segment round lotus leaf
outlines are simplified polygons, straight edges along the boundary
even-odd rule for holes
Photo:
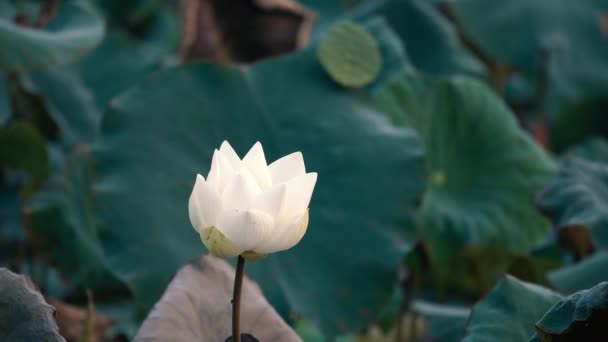
[[[532,203],[535,195],[546,183],[555,169],[553,161],[520,127],[507,107],[487,86],[469,78],[455,77],[437,80],[419,75],[415,76],[405,73],[384,84],[375,95],[378,103],[395,124],[414,128],[419,132],[423,142],[429,179],[429,184],[422,200],[420,212],[421,232],[431,247],[432,260],[437,286],[446,286],[447,281],[461,281],[454,269],[462,266],[462,260],[454,257],[469,245],[496,248],[518,255],[528,253],[545,234],[548,224]]]
[[[326,71],[335,82],[345,87],[354,88],[362,87],[370,83],[375,80],[379,73],[382,65],[382,59],[379,47],[373,36],[362,26],[353,22],[347,21],[338,24],[329,31],[320,43],[317,51],[320,62]]]

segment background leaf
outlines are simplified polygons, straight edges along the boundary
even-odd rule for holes
[[[604,282],[597,285],[590,289],[581,291],[563,299],[550,308],[546,314],[540,319],[536,325],[536,329],[538,334],[542,340],[592,340],[604,335],[606,330],[605,321],[608,316],[608,283]]]
[[[603,249],[575,264],[564,267],[547,274],[552,285],[563,291],[572,292],[592,287],[600,282],[608,280],[608,276],[605,271],[608,266],[608,252]]]
[[[175,47],[176,39],[176,30],[174,20],[169,14],[160,14],[153,20],[149,29],[144,36],[139,39],[122,30],[115,30],[109,31],[105,38],[97,48],[79,62],[78,68],[81,73],[83,81],[91,90],[94,95],[98,108],[104,110],[114,96],[119,94],[151,72],[157,70],[162,66],[164,59],[170,57]]]
[[[28,81],[38,94],[43,95],[49,114],[58,125],[61,137],[65,144],[70,146],[79,143],[91,143],[96,138],[102,111],[96,105],[93,93],[87,88],[78,72],[72,67],[62,66],[58,67],[51,67],[31,74]]]
[[[497,4],[482,0],[455,0],[452,5],[466,32],[479,46],[485,52],[494,59],[519,69],[530,70],[538,70],[545,69],[548,75],[547,109],[556,117],[564,106],[572,104],[588,96],[596,95],[608,87],[608,48],[605,30],[602,25],[602,19],[608,12],[608,4],[602,1],[592,0],[583,0],[574,2],[566,0],[520,0],[504,1]],[[578,62],[585,59],[583,64]]]
[[[87,148],[79,147],[67,162],[63,169],[52,177],[42,190],[29,201],[26,211],[28,228],[35,237],[35,241],[48,257],[50,262],[55,265],[77,285],[100,293],[97,298],[103,297],[103,291],[112,291],[112,297],[118,297],[122,289],[123,296],[126,292],[107,263],[99,239],[103,238],[98,230],[91,212],[94,192],[92,188],[93,178],[91,167],[91,159]]]
[[[73,61],[97,45],[102,38],[104,33],[103,19],[86,6],[69,2],[61,6],[58,12],[58,16],[50,23],[47,30],[36,29],[17,25],[5,18],[0,18],[0,70],[27,70],[57,64],[65,64]]]
[[[495,58],[509,64],[525,68],[534,68],[538,66],[539,57],[543,50],[548,50],[552,52],[573,52],[577,47],[588,49],[583,52],[589,53],[598,49],[590,44],[598,39],[602,39],[597,17],[605,7],[599,1],[591,0],[586,0],[574,2],[567,1],[533,0],[535,1],[518,0],[503,2],[496,6],[482,0],[455,0],[453,5],[467,32],[479,43],[482,48]],[[509,40],[499,39],[508,35]],[[503,30],[506,26],[510,30]]]
[[[490,293],[487,297],[475,305],[471,314],[463,342],[484,341],[526,341],[534,332],[534,323],[554,304],[560,300],[562,296],[547,289],[533,284],[523,282],[511,276],[507,275]]]
[[[526,253],[540,240],[548,225],[533,206],[534,193],[540,188],[552,173],[554,166],[550,159],[517,124],[509,110],[486,86],[469,79],[457,78],[434,81],[425,77],[404,75],[396,78],[377,92],[376,99],[391,119],[398,125],[413,127],[420,133],[426,150],[426,163],[430,181],[422,201],[420,226],[424,238],[431,243],[432,254],[438,266],[435,270],[439,279],[445,280],[457,267],[461,267],[453,257],[464,246],[478,244],[488,247],[492,246],[516,253]]]
[[[537,199],[537,206],[551,218],[557,229],[565,229],[580,226],[590,230],[594,246],[602,248],[608,248],[608,164],[595,163],[575,158],[568,158],[563,161],[559,172],[546,186]]]
[[[549,274],[549,279],[553,285],[562,290],[570,292],[589,288],[602,281],[608,280],[608,276],[603,271],[608,263],[608,162],[608,144],[598,138],[569,150],[565,158],[561,163],[559,172],[546,186],[537,199],[537,205],[552,221],[559,237],[562,246],[574,253],[578,259],[586,257],[578,262],[554,271]]]
[[[436,75],[461,73],[484,74],[484,68],[478,60],[464,46],[460,40],[455,29],[448,19],[441,14],[429,0],[388,0],[379,10],[404,43],[408,54],[416,68],[421,71]]]

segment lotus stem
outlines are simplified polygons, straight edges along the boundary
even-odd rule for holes
[[[232,304],[232,342],[241,342],[240,327],[240,311],[241,291],[244,271],[245,265],[245,259],[239,255],[236,270],[234,285]]]

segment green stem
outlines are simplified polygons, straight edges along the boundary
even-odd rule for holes
[[[237,265],[235,277],[233,295],[232,304],[233,308],[232,315],[232,342],[241,342],[240,327],[240,311],[241,291],[244,271],[245,261],[243,257],[239,255]]]

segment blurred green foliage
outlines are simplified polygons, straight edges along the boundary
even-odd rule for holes
[[[99,309],[119,319],[110,336],[132,338],[139,322],[155,302],[178,267],[205,250],[187,220],[187,201],[196,173],[206,174],[213,150],[226,138],[241,154],[256,141],[262,141],[269,161],[297,149],[304,153],[308,169],[319,173],[319,182],[311,203],[309,231],[302,242],[291,250],[248,265],[247,272],[260,284],[272,305],[309,341],[338,340],[376,341],[427,338],[439,341],[468,340],[534,340],[534,323],[542,336],[559,324],[561,335],[585,337],[589,332],[564,318],[574,306],[605,310],[606,299],[599,294],[605,284],[569,297],[549,310],[561,297],[540,285],[571,293],[607,280],[608,128],[608,5],[601,1],[368,0],[352,1],[305,0],[300,2],[317,15],[306,46],[285,56],[270,56],[250,65],[182,62],[186,32],[202,40],[214,29],[180,15],[178,1],[160,0],[0,0],[0,265],[30,276],[44,293],[83,306],[91,289]],[[246,18],[251,31],[274,24],[260,1],[250,0],[234,6],[255,6],[258,17]],[[254,50],[258,41],[239,41],[230,51]],[[355,26],[360,33],[335,37],[336,27]],[[226,36],[210,49],[235,43]],[[603,316],[582,317],[585,322]]]
[[[523,282],[511,276],[507,275],[486,297],[474,306],[466,331],[464,341],[468,342],[493,340],[498,341],[526,341],[534,332],[533,323],[541,319],[546,311],[563,298],[560,294],[533,284]]]
[[[557,340],[559,339],[568,340],[593,340],[605,335],[606,330],[605,321],[608,314],[608,282],[603,282],[589,289],[580,291],[565,298],[553,305],[535,325],[536,330],[538,335],[532,336],[531,341]]]

